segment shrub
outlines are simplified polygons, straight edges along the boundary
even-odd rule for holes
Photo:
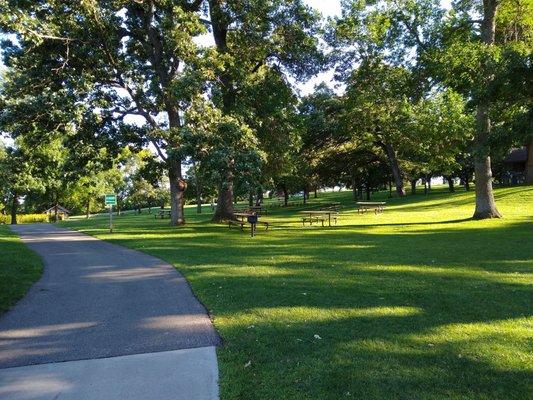
[[[17,214],[17,222],[22,224],[27,223],[45,223],[49,222],[49,216],[46,214]],[[0,224],[9,224],[11,221],[11,216],[2,214],[0,217]]]

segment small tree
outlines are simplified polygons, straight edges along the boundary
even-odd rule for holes
[[[0,159],[0,190],[10,210],[11,216],[11,224],[17,224],[17,214],[21,198],[31,191],[42,191],[44,187],[41,179],[39,179],[39,174],[34,166],[34,159],[33,148],[28,146],[23,140],[19,139],[15,141],[15,147],[10,147],[0,153]]]
[[[186,125],[182,131],[182,142],[187,144],[183,156],[188,156],[205,177],[206,181],[219,187],[219,201],[225,193],[228,197],[223,200],[226,206],[222,208],[218,207],[213,217],[214,221],[233,219],[233,199],[234,185],[246,186],[248,190],[257,186],[263,154],[258,148],[257,139],[252,129],[237,118],[227,116],[208,102],[201,99],[197,99],[186,115]]]

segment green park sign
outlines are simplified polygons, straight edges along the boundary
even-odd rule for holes
[[[105,205],[107,206],[111,205],[110,206],[118,205],[117,204],[116,194],[106,194],[105,197]]]

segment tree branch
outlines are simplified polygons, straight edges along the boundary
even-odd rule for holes
[[[155,139],[151,139],[150,141],[154,146],[158,154],[164,162],[165,160],[166,162],[167,158],[162,151],[159,145]]]
[[[203,2],[203,0],[193,0],[192,2],[184,1],[183,5],[182,3],[182,8],[186,11],[194,12],[192,11],[198,11],[200,7]]]

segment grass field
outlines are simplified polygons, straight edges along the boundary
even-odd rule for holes
[[[23,244],[17,236],[12,233],[6,225],[0,225],[0,315],[6,311],[18,300],[22,297],[33,283],[40,277],[42,269],[42,264],[40,258]]]
[[[502,220],[473,221],[468,219],[473,214],[473,193],[459,192],[451,195],[440,188],[427,197],[422,195],[390,200],[383,215],[357,215],[350,192],[324,194],[305,208],[314,207],[320,202],[341,201],[344,206],[339,226],[329,228],[302,227],[297,211],[305,207],[278,210],[263,218],[273,224],[271,231],[260,230],[254,239],[245,233],[209,223],[210,214],[195,215],[194,208],[188,209],[188,226],[181,228],[169,228],[167,220],[155,220],[152,214],[130,215],[115,218],[115,233],[107,234],[105,217],[67,222],[64,226],[81,230],[101,238],[155,255],[171,263],[187,277],[196,293],[208,308],[226,344],[218,350],[223,399],[488,399],[526,399],[533,392],[533,277],[533,186],[497,189],[498,206],[505,216]]]

